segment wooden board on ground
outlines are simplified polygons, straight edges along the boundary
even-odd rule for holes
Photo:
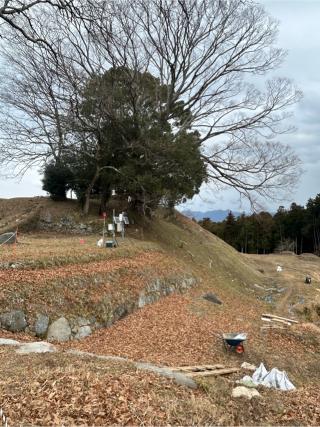
[[[267,322],[276,322],[290,326],[293,324],[291,323],[290,322],[279,319],[275,319],[271,318],[261,317],[261,320]]]
[[[221,369],[205,371],[201,372],[192,372],[186,373],[187,376],[192,377],[201,377],[214,376],[225,375],[237,372],[241,369],[238,368],[224,368],[226,369]]]
[[[262,314],[262,317],[266,318],[270,318],[270,319],[274,320],[276,319],[281,320],[285,322],[291,323],[295,323],[298,324],[299,322],[295,320],[279,316],[271,314]]]
[[[173,370],[188,372],[197,372],[209,370],[213,370],[225,368],[225,366],[220,364],[217,364],[213,365],[200,365],[190,366],[174,367]]]
[[[225,365],[218,364],[214,365],[202,365],[192,366],[176,367],[172,368],[172,370],[183,373],[185,375],[191,377],[201,377],[212,376],[225,375],[237,372],[241,369],[239,368],[230,368],[223,366]]]

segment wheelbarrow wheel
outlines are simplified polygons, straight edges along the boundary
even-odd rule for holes
[[[243,344],[238,344],[235,348],[235,350],[237,354],[241,354],[244,353],[244,348]]]

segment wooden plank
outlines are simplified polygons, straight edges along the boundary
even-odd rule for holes
[[[261,329],[288,329],[284,326],[276,325],[264,325],[259,328]]]
[[[226,368],[224,369],[210,370],[202,372],[193,372],[187,373],[185,374],[189,377],[201,377],[214,376],[225,375],[237,372],[241,369],[237,368]]]
[[[192,369],[195,367],[193,366],[175,366],[172,368],[170,368],[176,371],[178,370],[187,369]]]
[[[273,319],[263,318],[262,316],[261,320],[263,321],[270,322],[277,322],[283,324],[287,324],[285,325],[291,326],[292,324],[292,323],[279,319]]]
[[[205,370],[211,369],[212,370],[216,369],[225,368],[225,366],[221,364],[216,364],[214,365],[202,365],[196,366],[198,365],[193,366],[189,366],[175,367],[171,368],[172,370],[185,371]]]
[[[188,367],[175,367],[171,369],[175,371],[192,372],[196,370],[201,370],[201,368],[199,368],[190,366]]]
[[[184,372],[199,372],[204,371],[207,369],[204,367],[191,367],[189,368],[183,369],[179,369],[179,371]]]
[[[292,326],[292,323],[285,321],[287,320],[275,319],[271,319],[271,322],[275,322],[280,323],[284,325]]]
[[[204,367],[194,367],[194,368],[189,370],[189,372],[198,372],[204,371],[208,370]]]
[[[290,324],[299,323],[299,322],[284,318],[277,317],[273,317],[264,315],[262,315],[262,318],[269,321],[280,321],[285,322]]]
[[[185,372],[183,371],[189,372],[194,370],[190,367],[187,368],[173,368],[173,370],[177,371],[181,371]]]
[[[297,321],[292,319],[286,318],[279,316],[271,314],[262,314],[262,317],[267,317],[274,318],[286,321],[292,323],[300,323]]]

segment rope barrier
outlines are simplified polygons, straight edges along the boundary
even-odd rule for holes
[[[7,243],[10,239],[12,239],[13,236],[15,236],[15,244],[17,240],[17,234],[15,233],[13,233],[8,239],[0,244],[0,247]]]

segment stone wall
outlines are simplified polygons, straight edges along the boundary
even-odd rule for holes
[[[155,302],[162,298],[174,293],[183,293],[197,284],[196,278],[190,275],[167,278],[157,278],[150,282],[136,297],[130,296],[124,298],[121,303],[113,303],[108,294],[95,306],[96,315],[89,317],[75,316],[71,316],[65,313],[56,318],[51,318],[45,313],[37,313],[36,317],[28,315],[24,310],[18,309],[0,313],[0,326],[4,329],[14,332],[19,332],[23,331],[39,338],[45,338],[49,341],[68,341],[74,339],[81,339],[89,335],[96,329],[104,327],[109,327],[117,321],[138,309]]]
[[[98,230],[101,231],[101,224],[97,225],[97,221],[79,222],[79,219],[74,217],[73,215],[66,215],[58,218],[54,218],[48,210],[40,216],[38,224],[38,229],[42,231],[49,231],[66,233],[77,234],[90,234]]]

